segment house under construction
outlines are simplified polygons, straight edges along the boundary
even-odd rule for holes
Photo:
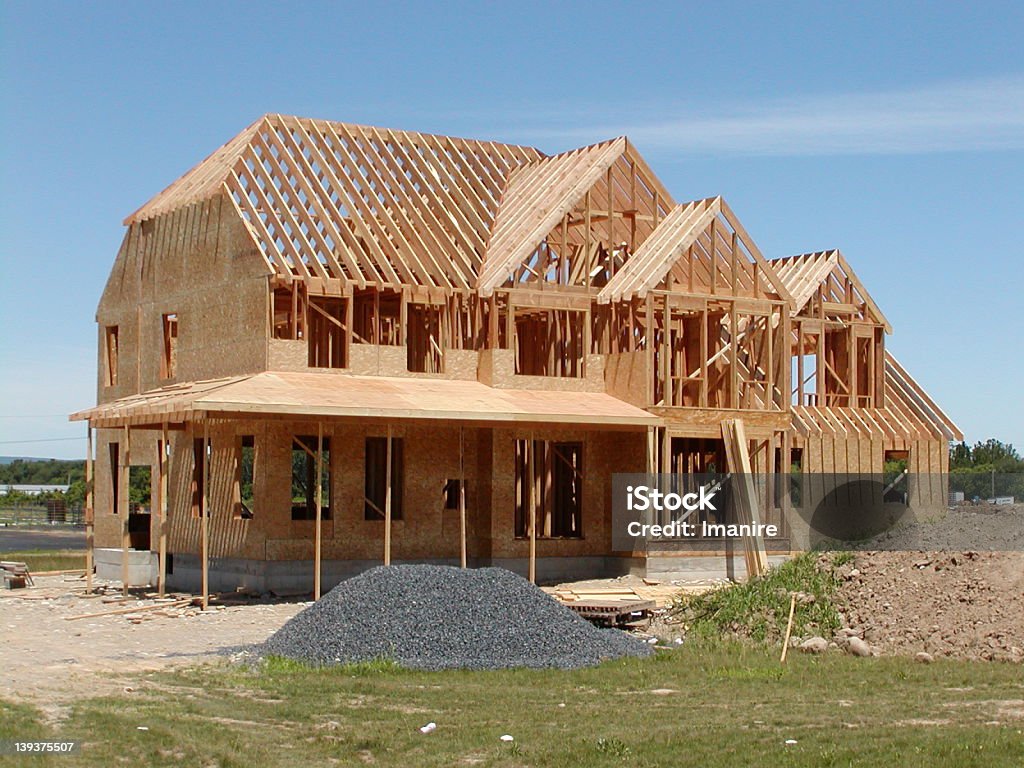
[[[101,568],[126,581],[150,580],[187,588],[319,589],[383,560],[502,565],[544,579],[637,572],[653,567],[650,553],[612,550],[610,481],[614,473],[728,471],[722,422],[742,419],[755,473],[880,473],[885,460],[904,459],[912,479],[946,472],[948,442],[962,435],[885,347],[890,324],[839,250],[767,260],[723,198],[677,202],[626,137],[551,156],[529,147],[267,114],[124,220],[127,230],[98,308],[99,405],[72,416],[89,423],[90,532]],[[779,524],[782,550],[807,546],[786,512],[785,494],[765,493],[760,515]],[[150,501],[129,499],[132,472],[150,472]],[[943,489],[923,482],[910,490],[918,503],[944,504]],[[725,548],[706,541],[699,555],[720,558]]]

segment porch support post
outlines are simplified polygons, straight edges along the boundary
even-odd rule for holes
[[[533,431],[529,435],[527,447],[527,470],[529,486],[528,498],[529,516],[529,562],[528,573],[530,582],[536,584],[536,491],[535,486],[536,480],[535,475],[534,438]]]
[[[205,611],[209,605],[209,517],[210,513],[209,500],[209,468],[210,460],[209,449],[210,445],[209,438],[208,420],[204,413],[203,422],[202,479],[203,485],[201,499],[201,533],[202,539],[201,543],[202,575],[202,607]]]
[[[93,587],[94,547],[94,502],[93,477],[94,473],[93,460],[94,451],[93,440],[93,430],[90,422],[87,428],[87,451],[85,471],[86,495],[84,512],[86,531],[86,594],[91,594]]]
[[[122,519],[122,576],[123,596],[128,595],[130,534],[128,517],[130,513],[130,427],[126,425],[124,429],[124,451],[122,452],[121,473],[119,480],[120,491],[119,496],[119,509]]]
[[[322,534],[322,501],[323,451],[323,427],[322,422],[318,422],[318,436],[316,466],[316,478],[315,495],[316,515],[314,561],[314,600],[319,600],[321,595],[321,556]]]
[[[459,439],[459,472],[460,476],[459,485],[459,504],[460,526],[460,565],[464,570],[467,566],[467,529],[465,479],[465,457],[464,434],[464,427],[460,426]]]
[[[385,567],[391,564],[391,557],[392,490],[392,428],[390,422],[387,427],[386,441],[385,496],[384,562]]]
[[[168,498],[167,457],[169,453],[168,434],[168,425],[165,420],[162,425],[160,448],[158,452],[159,536],[158,575],[158,595],[163,598],[166,588],[167,524]]]
[[[792,441],[791,426],[782,433],[782,445],[779,472],[779,482],[783,483],[781,497],[782,515],[784,535],[789,535],[789,515],[791,507],[791,479],[790,475],[792,464]]]

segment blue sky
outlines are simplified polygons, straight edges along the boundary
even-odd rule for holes
[[[3,176],[0,196],[0,454],[82,457],[85,427],[66,423],[66,413],[95,402],[95,307],[123,233],[122,218],[264,112],[277,112],[533,144],[549,153],[627,133],[679,201],[722,193],[769,258],[838,246],[895,326],[888,345],[973,440],[996,437],[1024,448],[1021,339],[1024,176],[1024,5],[940,3],[759,4],[711,3],[305,3],[291,7],[267,3],[60,4],[6,1],[1,7]]]

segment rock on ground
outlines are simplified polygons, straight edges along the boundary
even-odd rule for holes
[[[855,656],[866,657],[873,655],[870,646],[863,640],[858,637],[854,636],[849,638],[847,645],[848,652]]]
[[[807,639],[800,644],[799,648],[802,652],[814,654],[825,653],[828,649],[830,643],[822,637],[816,636]]]

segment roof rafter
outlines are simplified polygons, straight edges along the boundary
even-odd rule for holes
[[[563,154],[545,158],[520,168],[509,177],[493,227],[477,286],[482,297],[486,297],[512,276],[523,261],[531,255],[539,243],[605,173],[626,150],[626,140],[621,137],[603,143],[582,148]]]
[[[720,196],[674,206],[637,251],[598,294],[598,302],[605,303],[635,297],[642,297],[659,286],[685,255],[689,257],[688,269],[695,270],[707,283],[702,289],[714,294],[720,289],[717,278],[719,272],[732,275],[731,290],[749,292],[753,297],[759,294],[762,277],[782,299],[790,302],[791,298],[784,284],[775,274],[735,215]]]

